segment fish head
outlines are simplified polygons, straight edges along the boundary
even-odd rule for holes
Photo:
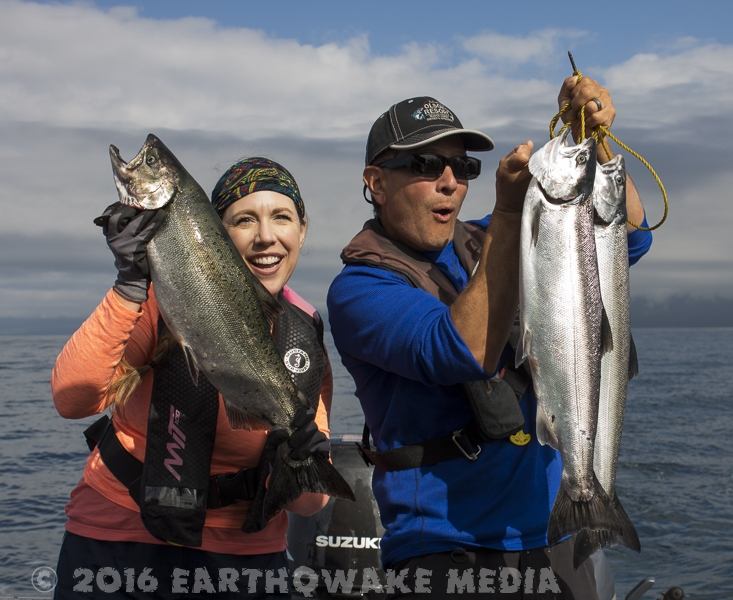
[[[587,138],[578,145],[568,145],[569,130],[562,135],[551,140],[543,146],[530,158],[529,167],[530,172],[537,180],[549,202],[557,204],[562,204],[575,201],[579,202],[588,197],[592,191],[595,176],[596,154],[596,141],[592,138]]]
[[[595,183],[592,195],[596,220],[606,224],[623,223],[627,220],[626,201],[626,176],[624,159],[621,155],[617,155],[611,160],[596,167]]]
[[[149,134],[144,144],[136,156],[127,163],[121,158],[118,148],[111,144],[109,149],[114,179],[121,203],[141,209],[158,209],[169,203],[177,192],[182,175],[185,171],[176,158],[155,135]]]

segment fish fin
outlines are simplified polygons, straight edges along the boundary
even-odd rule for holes
[[[187,367],[192,380],[195,386],[198,386],[198,381],[200,370],[197,364],[195,357],[191,348],[185,344],[181,344]]]
[[[531,236],[532,246],[536,247],[538,241],[539,235],[541,216],[542,210],[540,204],[537,204],[532,207],[531,224]]]
[[[295,461],[289,456],[290,448],[286,439],[281,441],[275,451],[275,456],[271,463],[270,480],[266,490],[252,504],[243,528],[245,532],[257,531],[289,503],[306,491],[326,494],[333,497],[355,500],[354,492],[324,453],[316,453],[301,461]]]
[[[616,529],[607,528],[595,529],[584,528],[576,536],[573,553],[573,562],[576,569],[583,561],[600,548],[608,547],[620,544],[637,552],[641,549],[639,538],[634,526],[620,503],[615,492],[610,503],[616,515]]]
[[[548,525],[548,542],[552,545],[559,542],[564,536],[580,533],[583,528],[602,530],[602,529],[619,530],[616,513],[611,505],[611,501],[593,473],[592,494],[589,500],[573,500],[568,493],[565,482],[561,483],[550,517]]]
[[[614,542],[614,536],[612,532],[606,529],[592,529],[584,528],[576,535],[573,550],[573,566],[576,569],[588,558],[600,548],[612,546]]]
[[[517,340],[515,354],[515,367],[520,367],[528,357],[531,344],[531,333],[528,329],[520,327],[519,334]]]
[[[559,443],[556,436],[552,430],[550,425],[551,421],[544,408],[544,407],[538,404],[536,414],[536,429],[537,441],[542,445],[549,445],[555,449],[559,449]]]
[[[227,417],[232,429],[239,429],[248,428],[249,423],[248,420],[249,414],[240,406],[232,404],[224,397],[224,404]],[[186,364],[194,386],[198,386],[199,379],[201,371],[191,348],[187,345],[181,344]]]
[[[588,529],[583,529],[576,537],[573,550],[573,563],[575,570],[588,558],[597,551],[602,548],[616,545],[618,537],[614,532],[606,529],[598,529],[594,530]]]
[[[612,505],[618,517],[617,523],[620,525],[621,531],[614,541],[624,546],[637,552],[641,551],[640,541],[634,526],[620,502],[615,492],[612,499]]]
[[[235,405],[227,401],[226,398],[223,398],[225,411],[229,425],[233,429],[251,429],[250,419],[251,415],[240,406]]]
[[[636,376],[639,372],[638,357],[636,347],[633,337],[634,336],[630,336],[629,369],[629,380]]]
[[[614,344],[612,332],[609,320],[604,306],[602,309],[601,322],[601,355],[603,355],[612,350],[613,350]]]

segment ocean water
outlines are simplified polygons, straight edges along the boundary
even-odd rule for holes
[[[684,588],[687,598],[702,600],[733,600],[733,418],[733,328],[710,329],[638,329],[635,333],[641,372],[631,383],[617,486],[620,499],[635,524],[642,543],[641,555],[619,548],[608,552],[620,600],[642,577],[653,576],[657,584],[644,598],[654,598],[674,584]],[[49,597],[33,588],[31,578],[36,569],[55,566],[63,531],[65,502],[81,474],[87,452],[81,431],[95,418],[74,421],[62,419],[55,411],[50,397],[49,374],[56,356],[65,341],[65,336],[0,336],[0,533],[3,542],[0,557],[0,596]],[[353,384],[331,348],[335,379],[335,392],[332,427],[335,433],[359,433],[362,425],[359,406],[353,395]]]

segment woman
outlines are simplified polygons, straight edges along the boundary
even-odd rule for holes
[[[61,351],[52,374],[52,393],[57,410],[65,418],[82,418],[111,409],[112,421],[103,417],[86,432],[92,448],[82,479],[73,491],[66,511],[68,519],[58,567],[57,598],[100,597],[172,598],[176,594],[210,593],[212,597],[265,598],[286,596],[286,513],[280,512],[255,533],[241,531],[249,506],[267,471],[266,460],[261,460],[268,432],[253,425],[252,429],[231,429],[225,414],[222,398],[213,388],[216,417],[209,430],[196,433],[213,436],[213,449],[207,471],[208,502],[198,528],[196,544],[172,545],[158,539],[178,539],[160,534],[159,519],[141,518],[140,477],[154,466],[143,462],[154,453],[147,437],[151,400],[165,380],[170,394],[206,394],[206,385],[193,385],[179,347],[169,343],[149,278],[144,248],[162,219],[162,212],[137,212],[116,202],[105,211],[104,230],[119,273],[115,285]],[[275,329],[281,339],[296,329],[307,338],[319,340],[312,361],[320,366],[311,395],[315,408],[310,418],[288,440],[299,460],[317,452],[328,452],[328,416],[332,392],[331,370],[322,343],[322,331],[316,310],[285,285],[296,267],[307,227],[303,202],[296,182],[285,168],[271,160],[257,157],[238,161],[223,174],[212,193],[212,202],[246,265],[272,295],[280,298],[287,309]],[[320,510],[329,499],[324,494],[303,493],[285,508],[305,517]],[[166,467],[179,478],[176,449],[191,441],[176,431],[172,411]],[[167,528],[190,516],[183,505],[161,516]],[[297,385],[308,387],[307,378]]]

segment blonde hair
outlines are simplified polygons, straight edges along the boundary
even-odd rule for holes
[[[166,327],[160,327],[158,333],[158,340],[152,354],[152,358],[149,363],[138,367],[132,365],[123,357],[117,367],[117,376],[110,385],[107,392],[108,403],[114,411],[122,411],[126,403],[140,384],[145,374],[158,364],[172,347],[174,340]]]

